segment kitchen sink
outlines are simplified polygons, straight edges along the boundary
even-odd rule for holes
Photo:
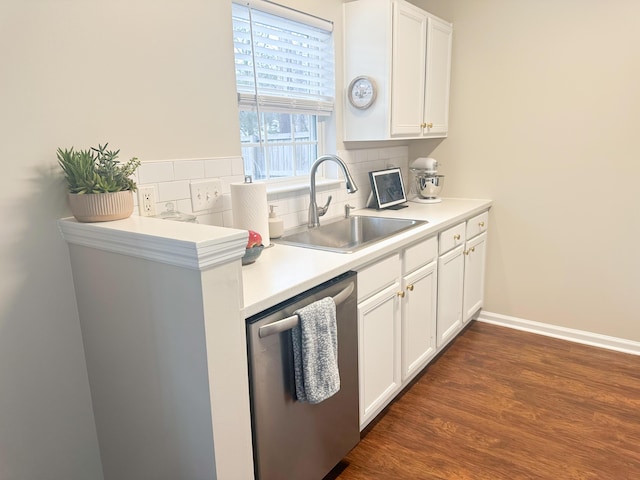
[[[329,251],[341,253],[351,253],[406,230],[427,223],[427,221],[356,215],[326,223],[314,228],[303,227],[278,239],[274,239],[275,243]]]

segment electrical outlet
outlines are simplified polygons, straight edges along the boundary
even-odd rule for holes
[[[218,199],[222,195],[221,188],[221,183],[220,179],[214,178],[210,179],[194,181],[190,182],[191,199],[193,212],[195,212],[212,209]]]
[[[137,190],[138,196],[139,212],[140,216],[154,216],[156,213],[156,191],[155,186],[151,185],[152,186],[139,186]]]

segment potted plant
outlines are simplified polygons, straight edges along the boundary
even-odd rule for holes
[[[94,222],[116,220],[129,217],[133,211],[133,192],[137,189],[135,181],[131,178],[141,163],[135,156],[122,165],[117,159],[120,150],[113,151],[107,150],[108,142],[104,146],[92,147],[88,150],[62,149],[58,147],[57,154],[58,162],[62,169],[68,184],[70,209],[79,222]]]

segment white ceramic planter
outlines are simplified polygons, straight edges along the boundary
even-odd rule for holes
[[[97,222],[117,220],[129,217],[133,212],[133,192],[129,190],[120,192],[89,194],[68,194],[69,204],[74,217],[81,222]]]

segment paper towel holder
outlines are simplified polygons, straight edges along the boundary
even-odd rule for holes
[[[266,247],[271,245],[269,229],[268,214],[268,208],[266,186],[265,182],[254,182],[251,175],[244,175],[244,181],[230,184],[230,188],[232,208],[232,224],[234,228],[255,231],[261,235],[263,242]]]

